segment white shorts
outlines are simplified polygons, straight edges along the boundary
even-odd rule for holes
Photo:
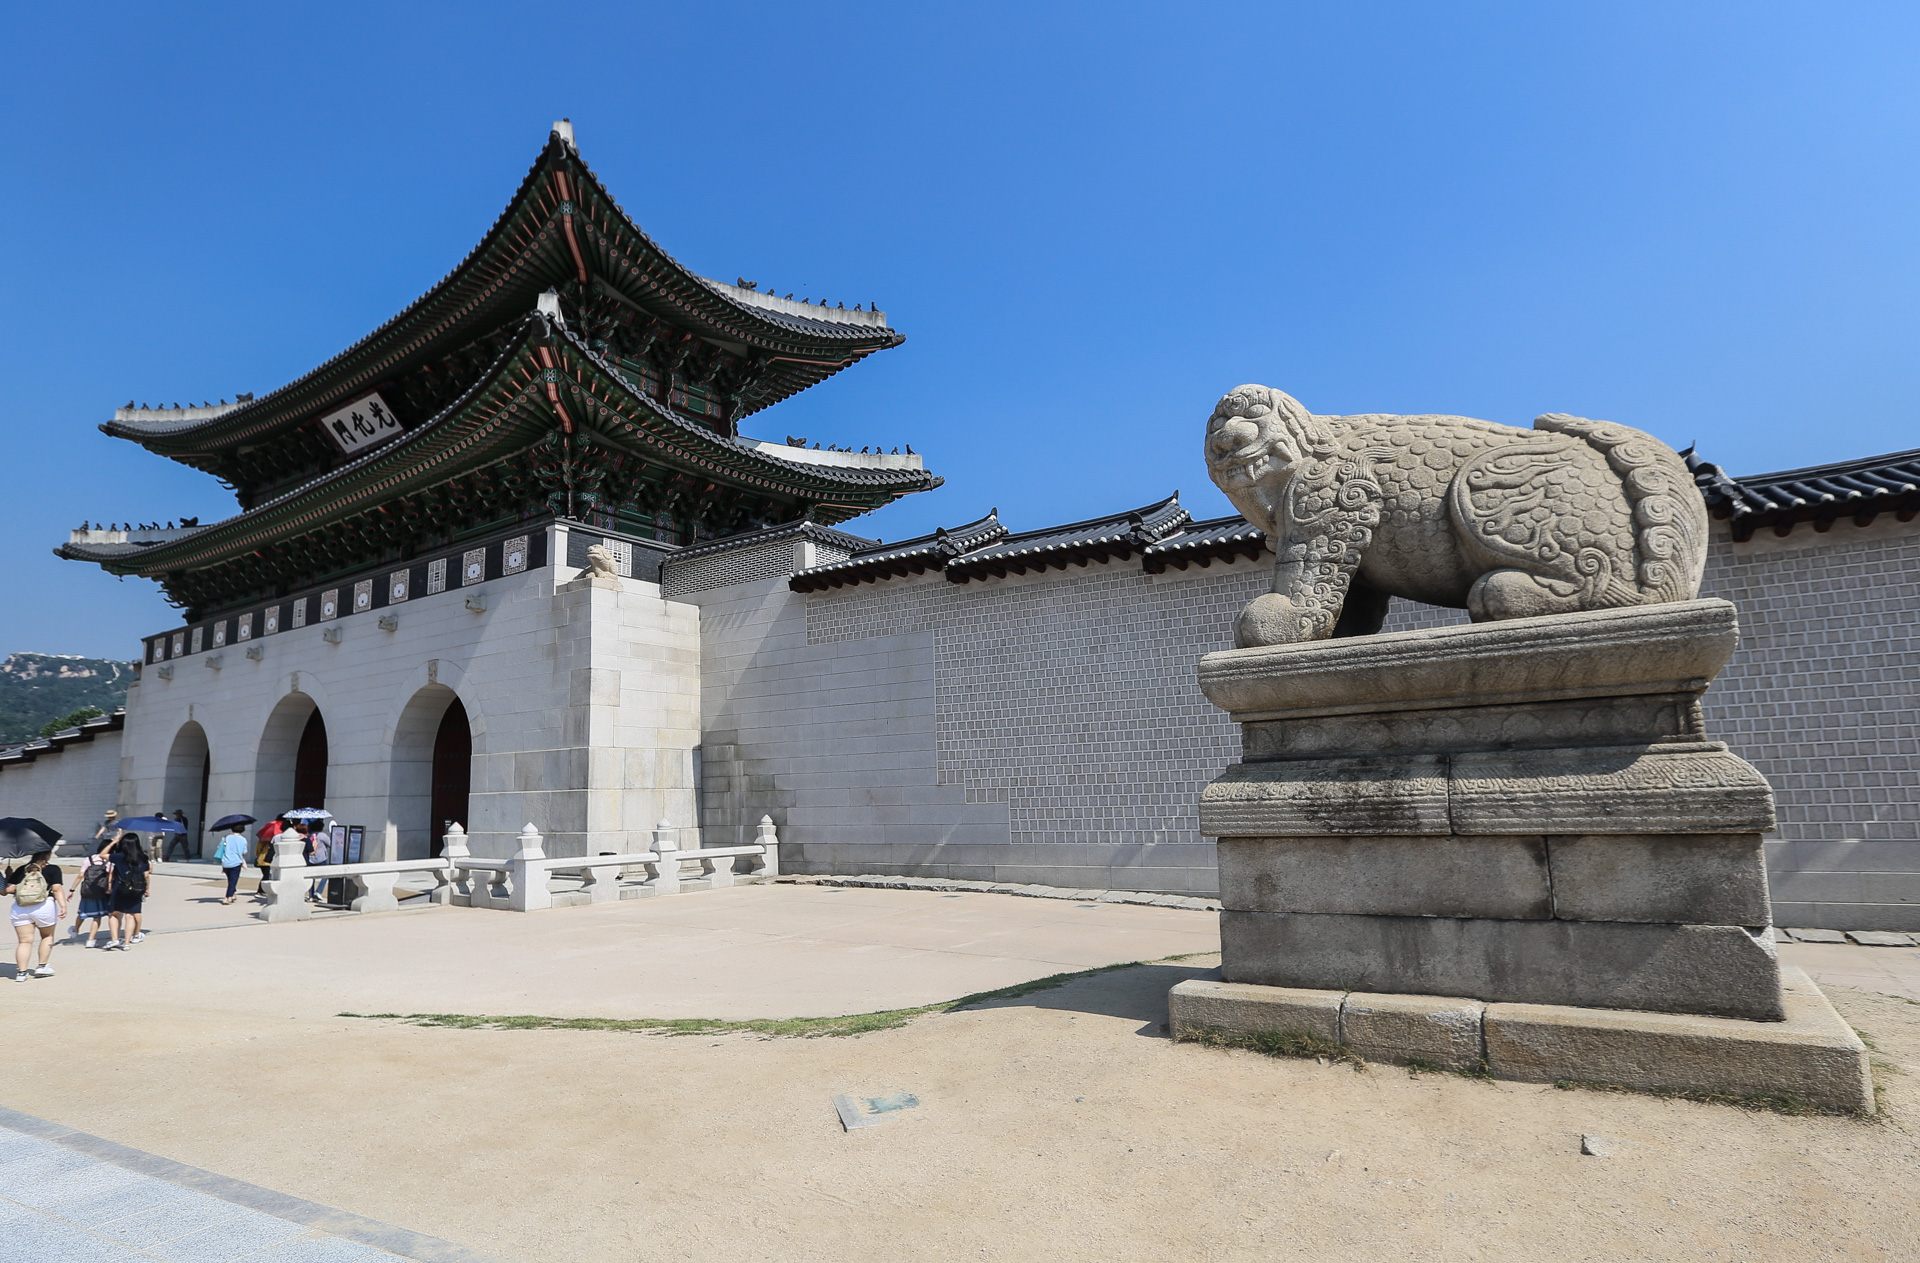
[[[57,924],[59,908],[56,900],[49,898],[39,905],[24,907],[16,903],[11,905],[11,924],[15,927],[29,925],[50,928]]]

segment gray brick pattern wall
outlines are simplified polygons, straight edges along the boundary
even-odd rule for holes
[[[1063,873],[1111,862],[1151,888],[1210,888],[1210,871],[1174,875],[1171,863],[1207,864],[1211,851],[1198,836],[1195,803],[1201,786],[1238,757],[1238,735],[1193,683],[1195,658],[1230,643],[1232,615],[1269,583],[1267,561],[1150,576],[1128,562],[958,586],[931,576],[811,594],[802,598],[809,671],[906,643],[933,678],[933,783],[916,791],[930,804],[956,793],[973,810],[1005,810],[1004,844],[969,843],[969,863],[995,863],[1003,881],[1057,852]],[[1739,546],[1717,533],[1703,591],[1740,606],[1744,645],[1706,698],[1709,730],[1761,770],[1775,787],[1781,824],[1768,847],[1778,922],[1789,925],[1920,929],[1920,786],[1914,750],[1920,731],[1920,646],[1911,627],[1920,608],[1920,528],[1859,531],[1844,522],[1827,535]],[[905,859],[920,834],[890,824],[872,832],[875,871],[933,871]],[[1385,631],[1465,623],[1465,612],[1394,601]],[[859,867],[860,846],[836,844],[834,863]]]
[[[1782,925],[1920,930],[1920,677],[1920,534],[1866,534],[1842,521],[1816,546],[1785,547],[1763,539],[1739,548],[1720,538],[1711,554],[1702,594],[1731,600],[1741,609],[1742,645],[1705,700],[1709,731],[1759,768],[1774,788],[1780,831],[1767,847],[1777,922]]]
[[[709,554],[684,561],[668,559],[661,568],[662,595],[670,600],[703,591],[789,575],[793,568],[794,540],[781,539],[755,547]],[[846,551],[822,545],[817,550],[815,565],[822,565],[844,560],[849,555]]]
[[[817,644],[928,629],[934,632],[937,754],[940,784],[964,787],[967,802],[1007,804],[1013,844],[1084,843],[1135,847],[1171,842],[1198,844],[1197,788],[1238,758],[1238,732],[1196,687],[1195,664],[1200,653],[1231,646],[1232,615],[1268,582],[1264,567],[1237,567],[1154,578],[1123,562],[1051,577],[957,584],[871,585],[809,599],[808,643]]]

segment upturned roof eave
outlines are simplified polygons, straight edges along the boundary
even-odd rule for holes
[[[525,438],[501,450],[505,437],[477,447],[455,463],[415,458],[421,449],[462,422],[518,368],[526,378],[519,390],[524,397],[545,368],[533,358],[539,345],[567,351],[581,370],[590,370],[590,383],[576,372],[571,383],[618,394],[626,411],[671,433],[671,444],[657,442],[649,432],[621,433],[596,414],[578,418],[581,428],[614,447],[706,475],[739,487],[863,512],[906,494],[938,487],[943,480],[925,471],[845,469],[779,460],[736,440],[697,427],[631,387],[614,368],[596,357],[574,334],[553,328],[542,316],[532,314],[486,374],[440,414],[389,443],[259,505],[182,538],[131,554],[69,544],[54,549],[57,556],[99,564],[111,573],[155,577],[171,570],[204,567],[265,545],[260,533],[283,538],[330,526],[389,500],[445,482],[519,451],[560,423],[542,395],[517,422],[497,427],[496,434],[525,431]],[[346,495],[355,481],[377,488],[379,499]],[[334,512],[314,511],[313,505],[331,502]]]
[[[822,363],[846,361],[903,343],[905,336],[888,326],[852,326],[765,311],[733,299],[674,258],[630,218],[572,146],[555,132],[483,239],[459,264],[394,317],[303,376],[222,415],[193,424],[113,420],[99,426],[104,433],[140,443],[156,453],[178,459],[210,455],[222,448],[266,436],[309,419],[316,410],[368,385],[431,346],[473,331],[513,295],[576,275],[568,247],[549,240],[538,247],[507,243],[508,231],[530,205],[556,219],[562,201],[552,189],[551,171],[563,163],[612,209],[615,226],[663,265],[670,285],[641,287],[619,276],[594,274],[624,297],[649,311],[664,303],[702,335],[809,362],[808,351]],[[458,292],[490,263],[497,264],[495,282],[477,295]],[[393,347],[439,319],[442,323],[425,340],[395,351]],[[524,263],[527,275],[510,284]]]

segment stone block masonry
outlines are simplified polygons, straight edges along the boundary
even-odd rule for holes
[[[166,677],[151,665],[129,694],[120,783],[120,801],[148,808],[197,800],[205,758],[209,817],[240,811],[264,819],[293,806],[297,750],[310,715],[320,713],[326,738],[325,806],[339,822],[366,826],[365,860],[411,859],[426,855],[440,823],[431,819],[433,754],[439,720],[456,697],[466,710],[472,750],[467,832],[475,856],[501,859],[513,853],[520,828],[534,821],[554,856],[646,850],[654,823],[664,818],[689,828],[682,845],[697,846],[693,751],[699,743],[699,610],[661,597],[659,586],[641,580],[576,578],[573,567],[546,565],[439,591],[420,592],[394,607],[391,629],[365,614],[253,637],[245,657],[228,648],[218,669],[202,669],[210,655],[180,657]],[[543,555],[566,557],[565,541],[555,539]]]
[[[1176,1039],[1233,1041],[1273,1035],[1302,1035],[1341,1045],[1364,1060],[1490,1073],[1497,1078],[1535,1083],[1571,1082],[1744,1100],[1764,1100],[1843,1113],[1874,1114],[1876,1107],[1867,1048],[1803,972],[1783,967],[1784,1018],[1763,1023],[1730,1018],[1547,1005],[1496,1003],[1428,995],[1400,995],[1261,986],[1199,979],[1177,984],[1169,995],[1170,1026]]]

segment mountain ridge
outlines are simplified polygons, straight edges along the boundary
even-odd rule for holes
[[[128,661],[18,651],[0,662],[0,742],[18,742],[36,738],[44,724],[67,716],[84,707],[93,706],[109,713],[124,705],[128,686],[134,678],[134,668]]]

